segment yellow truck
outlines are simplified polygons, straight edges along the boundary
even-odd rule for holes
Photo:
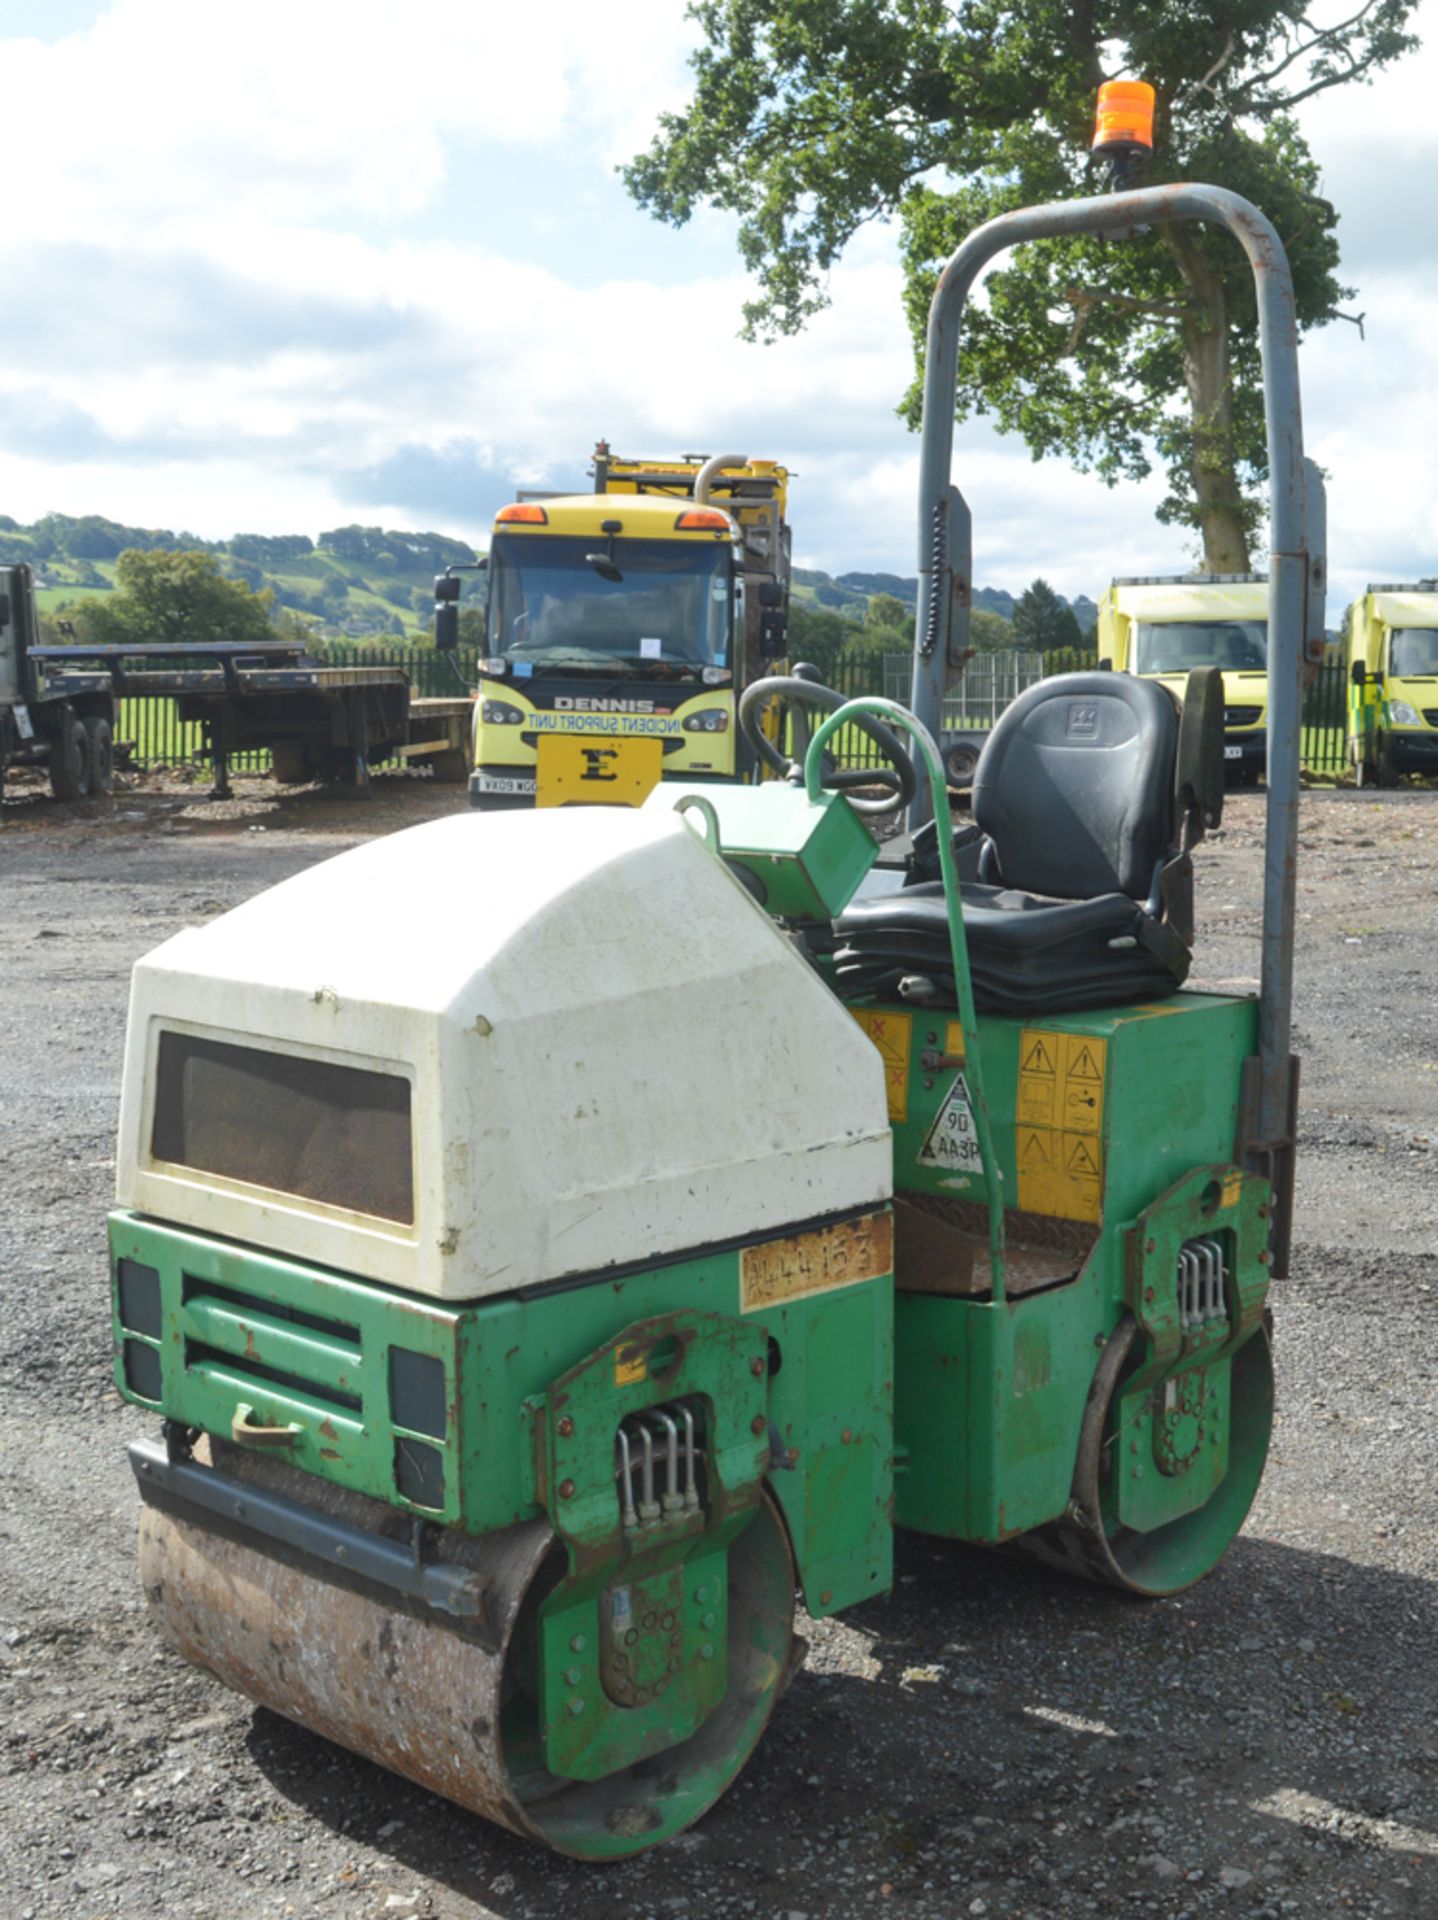
[[[525,494],[497,512],[486,559],[486,633],[476,701],[471,802],[478,806],[641,803],[662,778],[733,780],[752,771],[735,719],[737,694],[784,653],[790,570],[786,469],[772,461],[729,455],[662,460],[617,458],[602,440],[594,451],[592,494]],[[458,571],[436,581],[436,644],[451,647],[457,636]]]
[[[1191,669],[1216,665],[1222,670],[1224,698],[1224,757],[1230,773],[1242,782],[1255,783],[1265,769],[1267,730],[1267,640],[1268,586],[1266,576],[1247,574],[1204,574],[1184,576],[1146,576],[1115,579],[1100,601],[1097,626],[1098,666],[1160,680],[1180,699]]]
[[[1349,677],[1349,756],[1358,784],[1392,785],[1403,772],[1438,774],[1438,578],[1407,584],[1372,585],[1350,606],[1346,626],[1346,653]]]

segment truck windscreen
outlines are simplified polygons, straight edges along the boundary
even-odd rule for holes
[[[1438,676],[1438,628],[1414,628],[1392,629],[1390,638],[1388,671],[1397,678]]]
[[[585,667],[686,670],[731,666],[732,605],[730,551],[720,543],[616,539],[611,546],[608,536],[556,537],[499,535],[490,547],[489,654],[536,667]]]
[[[1215,666],[1225,670],[1266,671],[1267,623],[1263,620],[1206,621],[1142,622],[1138,624],[1135,670],[1139,675],[1183,673],[1197,667]]]

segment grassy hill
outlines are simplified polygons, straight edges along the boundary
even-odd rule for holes
[[[40,611],[56,615],[81,599],[115,590],[115,561],[126,549],[204,551],[216,556],[223,574],[246,581],[254,590],[271,589],[276,603],[314,628],[317,637],[357,639],[377,635],[412,635],[430,625],[434,575],[450,564],[475,560],[470,545],[441,534],[354,525],[328,530],[313,541],[308,535],[237,535],[229,541],[208,541],[188,533],[128,526],[97,516],[72,517],[52,513],[27,526],[0,514],[0,566],[27,562],[35,571]]]
[[[215,555],[224,574],[244,580],[256,591],[269,587],[277,604],[313,627],[316,638],[355,640],[384,635],[413,638],[430,630],[433,577],[447,565],[475,560],[476,552],[466,543],[438,533],[349,525],[310,536],[238,534],[228,541],[209,541],[185,532],[129,526],[97,515],[75,517],[52,513],[28,525],[0,514],[0,566],[27,562],[35,570],[40,611],[54,616],[83,598],[115,590],[115,561],[125,549],[204,551]],[[800,603],[862,624],[873,595],[884,594],[912,607],[917,597],[917,579],[878,572],[831,575],[817,570],[794,569],[794,594]],[[973,606],[1011,620],[1017,596],[998,588],[975,589]],[[1092,602],[1082,596],[1071,603],[1082,630],[1087,631],[1097,614]]]
[[[881,572],[849,572],[835,578],[821,571],[795,568],[793,577],[796,596],[848,618],[863,620],[871,596],[882,593],[898,599],[910,608],[916,605],[918,585],[916,577],[903,577]],[[1012,619],[1018,596],[1000,588],[974,588],[972,603],[975,609],[991,612],[1006,620]],[[1096,603],[1081,594],[1070,603],[1081,630],[1086,632],[1097,620]]]

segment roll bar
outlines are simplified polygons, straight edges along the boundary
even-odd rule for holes
[[[1254,275],[1262,366],[1269,479],[1270,537],[1267,804],[1257,1087],[1240,1122],[1245,1160],[1262,1165],[1281,1188],[1285,1164],[1290,1181],[1292,1144],[1290,1039],[1302,677],[1305,660],[1322,658],[1324,566],[1321,550],[1322,492],[1317,470],[1304,462],[1292,277],[1275,228],[1257,208],[1231,191],[1203,185],[1174,184],[1023,209],[999,216],[974,230],[945,264],[932,299],[927,330],[920,462],[918,596],[911,703],[915,716],[938,738],[945,687],[968,647],[972,582],[970,513],[951,477],[960,328],[966,299],[978,273],[996,254],[1024,242],[1089,232],[1120,240],[1165,221],[1200,220],[1226,228],[1244,248]],[[909,814],[914,827],[928,818],[928,798],[922,787]],[[1286,1246],[1279,1244],[1274,1269],[1282,1272]]]

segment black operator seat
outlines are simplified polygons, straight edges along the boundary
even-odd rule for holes
[[[1221,818],[1223,787],[1223,699],[1221,674],[1211,667],[1190,673],[1182,705],[1159,683],[1109,671],[1053,676],[1027,689],[1000,717],[982,751],[973,786],[973,817],[984,837],[977,881],[960,884],[970,969],[978,1009],[1026,1016],[1173,994],[1188,975],[1193,934],[1191,846]],[[906,999],[920,1005],[954,1005],[956,994],[942,882],[927,882],[848,907],[837,923],[836,984],[844,998]]]

